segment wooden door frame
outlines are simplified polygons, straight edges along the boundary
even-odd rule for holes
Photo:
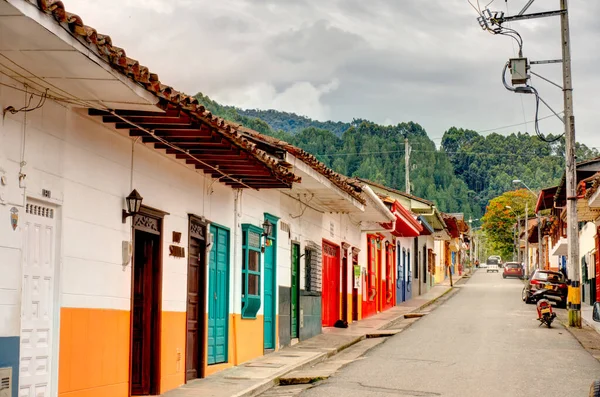
[[[337,284],[338,290],[336,291],[337,299],[337,316],[339,320],[340,308],[340,297],[341,291],[340,293],[341,275],[341,263],[342,265],[341,256],[341,246],[335,243],[330,240],[323,238],[321,245],[323,251],[323,245],[326,244],[336,249],[337,266],[338,272],[336,279],[337,279]],[[322,300],[322,313],[323,311],[323,298]],[[321,313],[321,323],[323,318]],[[323,273],[323,268],[322,271]]]
[[[209,364],[208,353],[208,334],[209,318],[207,321],[207,329],[206,333],[207,341],[206,349],[207,353],[206,361],[207,367],[210,366],[218,365],[231,362],[229,356],[231,339],[230,341],[229,333],[230,329],[229,318],[232,314],[230,308],[230,304],[232,300],[230,296],[230,290],[232,267],[234,267],[233,271],[235,271],[235,264],[232,265],[232,249],[236,249],[236,247],[232,247],[231,237],[232,239],[231,229],[228,227],[218,223],[207,221],[207,231],[211,233],[210,228],[214,226],[215,228],[224,230],[228,233],[227,244],[228,255],[227,258],[227,281],[225,287],[226,291],[225,292],[227,316],[225,338],[226,336],[226,352],[225,356],[226,360],[222,363],[217,363]],[[207,280],[207,289],[210,289],[210,282],[209,278],[210,270],[210,256],[207,261],[207,269],[208,273]],[[210,244],[210,250],[215,249],[216,238],[214,236]],[[206,309],[208,318],[208,311],[209,307],[207,298],[207,305]]]
[[[296,338],[292,339],[299,339],[300,335],[300,286],[301,258],[304,254],[301,254],[301,245],[300,241],[292,240],[291,243],[291,247],[296,246],[298,247],[298,265],[296,277],[297,281],[296,311]],[[291,304],[292,306],[292,289],[294,288],[293,281],[293,269],[294,265],[292,256],[291,262],[291,266],[292,270],[290,273],[291,277],[290,300],[290,339],[292,336],[292,324],[293,314]],[[293,253],[293,248],[291,248],[291,253]]]
[[[360,302],[358,298],[359,292],[359,288],[355,288],[355,281],[356,281],[355,277],[354,266],[358,266],[359,261],[358,258],[360,249],[356,247],[353,247],[351,256],[352,260],[351,262],[352,288],[352,321],[358,321],[359,317],[359,306],[363,302]],[[359,275],[359,282],[361,277]]]
[[[350,243],[342,242],[341,247],[341,253],[340,257],[341,263],[341,278],[340,282],[341,296],[341,316],[340,318],[344,321],[348,322],[348,296],[349,262],[351,263],[353,261],[349,260],[349,255],[351,257],[352,253],[349,254],[348,251],[350,247]]]
[[[52,341],[49,347],[50,353],[50,362],[51,369],[49,374],[51,395],[57,394],[59,386],[59,373],[58,368],[60,352],[60,346],[61,326],[60,328],[62,303],[61,294],[63,284],[61,281],[63,272],[62,249],[62,244],[63,236],[62,232],[63,224],[62,220],[63,208],[63,202],[55,199],[50,199],[32,194],[28,194],[25,199],[25,207],[20,208],[22,212],[19,217],[18,224],[21,242],[24,238],[23,231],[21,227],[29,215],[34,215],[27,212],[28,204],[52,207],[54,212],[53,216],[54,222],[54,253],[53,257],[55,261],[53,286],[53,294],[49,297],[52,299],[53,311],[51,322]],[[23,277],[23,258],[19,258],[19,283],[22,283]],[[13,384],[18,384],[20,374],[15,374],[13,370]],[[22,325],[19,320],[18,330],[20,339],[22,335]],[[22,305],[23,295],[22,288],[20,288],[18,295]],[[21,353],[19,349],[18,366],[20,366]]]
[[[162,295],[163,273],[163,253],[162,240],[164,229],[164,216],[170,214],[168,213],[148,206],[142,205],[138,214],[156,219],[158,222],[158,230],[153,233],[159,236],[158,253],[158,270],[156,276],[158,281],[154,286],[157,299],[157,317],[152,329],[158,343],[158,347],[152,353],[155,358],[155,364],[153,370],[153,383],[151,386],[151,393],[159,394],[161,383],[161,351],[162,337],[161,333],[162,317]],[[131,217],[131,237],[132,241],[131,262],[130,311],[130,341],[129,364],[129,380],[128,395],[132,397],[132,349],[133,343],[134,279],[134,274],[133,267],[135,264],[135,231],[138,230],[146,233],[153,234],[150,231],[140,226],[136,227],[134,223],[136,216]]]
[[[262,298],[263,298],[263,351],[267,352],[275,350],[278,348],[278,320],[277,316],[278,294],[277,272],[278,260],[277,252],[278,248],[278,235],[277,230],[280,218],[272,214],[266,212],[262,215],[265,221],[269,221],[272,225],[272,229],[271,236],[265,236],[265,246],[267,238],[273,242],[273,251],[272,264],[273,268],[272,283],[272,293],[273,297],[272,308],[272,326],[270,331],[272,335],[273,343],[273,348],[264,348],[264,338],[266,330],[264,326],[264,321],[266,314],[264,311],[266,305],[264,299],[266,299],[264,291],[266,285],[264,267],[264,262],[266,259],[266,254],[263,259],[263,272],[261,273],[263,293]]]
[[[204,255],[204,268],[200,270],[204,272],[201,283],[199,283],[200,295],[198,307],[203,311],[198,316],[200,325],[198,327],[199,334],[198,341],[200,346],[202,346],[202,353],[198,365],[198,378],[204,378],[207,361],[207,323],[206,319],[207,311],[207,301],[206,297],[207,293],[208,262],[206,257],[207,251],[208,221],[203,217],[200,217],[193,214],[188,214],[188,256],[190,253],[190,247],[192,239],[197,237],[192,236],[192,222],[199,224],[203,228],[204,234],[204,244],[200,254]],[[187,356],[188,323],[187,318],[187,301],[188,297],[186,293],[186,320],[185,343],[184,351]],[[185,357],[186,368],[185,369],[185,383],[188,383],[187,376],[187,357]],[[189,271],[189,257],[187,265]]]

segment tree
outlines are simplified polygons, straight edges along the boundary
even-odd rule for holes
[[[508,257],[512,254],[514,245],[515,227],[518,215],[524,220],[526,203],[529,207],[529,216],[532,217],[536,203],[535,197],[526,189],[517,190],[506,192],[499,196],[492,199],[487,206],[485,214],[482,219],[482,228],[488,238],[489,244],[493,251],[503,257]],[[505,208],[508,206],[512,208]]]

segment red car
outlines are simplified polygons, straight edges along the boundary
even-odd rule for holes
[[[520,263],[514,262],[507,262],[504,266],[503,274],[503,278],[512,277],[517,277],[521,279],[525,278],[524,277],[524,272],[523,268]]]

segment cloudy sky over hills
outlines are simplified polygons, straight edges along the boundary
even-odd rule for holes
[[[201,92],[220,102],[246,108],[276,109],[294,112],[314,118],[349,121],[353,118],[364,118],[388,125],[411,120],[422,124],[436,143],[451,125],[488,133],[492,130],[505,134],[517,131],[533,133],[533,123],[521,124],[534,119],[534,97],[510,93],[501,84],[501,71],[506,60],[515,55],[516,47],[509,38],[488,34],[480,29],[475,11],[466,0],[329,0],[325,1],[305,0],[107,0],[92,2],[85,0],[69,0],[64,2],[68,10],[81,16],[85,23],[112,37],[113,44],[124,48],[129,56],[137,59],[160,76],[162,82],[190,94]],[[577,139],[591,146],[600,147],[599,121],[595,116],[599,104],[600,76],[597,72],[600,58],[600,25],[595,18],[600,12],[600,1],[570,0],[573,71]],[[533,60],[561,58],[559,17],[512,23],[511,27],[519,31],[524,39],[524,55]],[[546,101],[556,110],[562,110],[562,91],[538,78],[531,81]],[[494,0],[489,8],[517,13],[527,0]],[[560,65],[539,65],[534,71],[562,84]],[[553,116],[539,122],[543,133],[562,133],[562,124]],[[559,1],[537,0],[528,12],[558,9]],[[552,113],[543,106],[540,118]],[[482,7],[490,0],[479,0]],[[521,123],[512,128],[498,128]]]

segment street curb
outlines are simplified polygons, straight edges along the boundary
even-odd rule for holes
[[[302,364],[283,373],[276,375],[273,379],[269,379],[258,385],[249,388],[230,397],[252,397],[261,394],[274,387],[279,385],[279,379],[284,376],[294,371],[301,370],[309,366],[312,366],[328,359],[334,356],[344,350],[367,338],[367,335],[362,335],[356,337],[348,342],[328,352],[325,352]],[[405,314],[414,313],[419,311],[431,305],[455,289],[455,287],[451,287],[449,286],[447,290],[437,297],[406,313]],[[404,319],[404,314],[403,315],[378,328],[378,330],[385,330],[386,327],[399,320]],[[461,277],[457,282],[463,279]],[[364,352],[367,353],[370,349]]]
[[[366,335],[361,335],[342,345],[329,352],[323,352],[317,356],[283,373],[276,375],[273,379],[269,379],[258,385],[238,393],[230,397],[250,397],[258,395],[274,387],[279,385],[279,379],[284,376],[294,371],[301,370],[307,367],[317,364],[326,360],[344,350],[365,339],[366,339]]]

